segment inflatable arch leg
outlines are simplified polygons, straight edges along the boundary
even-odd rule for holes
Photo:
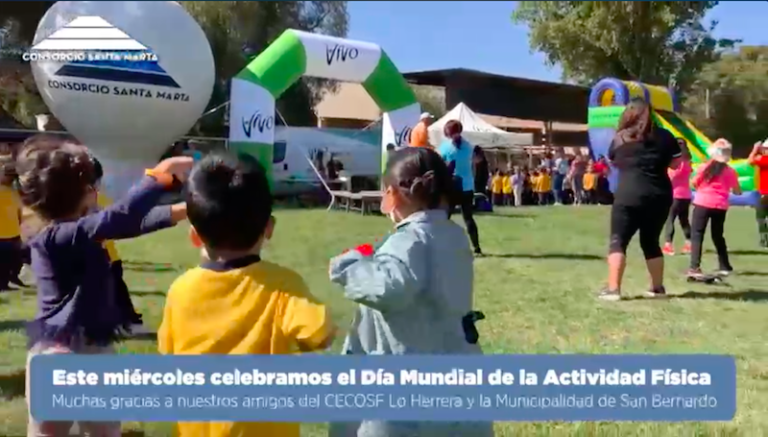
[[[371,97],[383,112],[382,149],[382,169],[386,159],[386,145],[391,143],[399,146],[407,140],[411,127],[417,123],[420,115],[420,107],[412,90],[385,52],[378,45],[288,29],[285,32],[232,79],[230,94],[229,133],[230,147],[239,152],[247,153],[257,158],[267,170],[269,180],[272,185],[272,158],[275,130],[275,100],[290,86],[304,76],[323,78],[362,84]]]

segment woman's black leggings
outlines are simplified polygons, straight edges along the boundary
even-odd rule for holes
[[[689,221],[689,211],[691,200],[689,199],[673,199],[672,207],[671,205],[666,223],[665,232],[665,242],[672,243],[674,239],[675,227],[675,220],[678,220],[683,231],[686,240],[689,241],[691,238],[691,229]]]
[[[691,232],[691,250],[690,269],[696,269],[700,268],[704,236],[706,232],[707,224],[711,221],[711,228],[710,232],[712,241],[717,251],[719,266],[719,270],[732,270],[729,259],[726,242],[724,236],[724,226],[727,214],[727,210],[715,209],[698,206],[694,206],[692,215]]]
[[[628,206],[617,204],[612,205],[611,211],[609,253],[625,253],[628,246],[635,233],[639,233],[640,245],[646,260],[658,258],[662,256],[659,239],[671,205],[663,199],[661,201],[653,202],[640,206]]]
[[[464,220],[467,231],[474,249],[477,253],[481,252],[479,241],[478,229],[473,217],[474,201],[474,193],[471,191],[463,191],[458,194],[454,200],[454,203],[449,210],[449,218],[455,206],[460,206],[462,215]]]

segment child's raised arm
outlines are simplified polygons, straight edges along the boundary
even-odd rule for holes
[[[85,216],[74,222],[61,225],[61,232],[71,231],[75,236],[80,235],[97,241],[122,239],[135,237],[142,234],[142,226],[146,217],[157,204],[163,194],[177,182],[183,180],[185,174],[191,167],[193,162],[192,158],[184,157],[175,157],[163,161],[153,170],[148,172],[137,185],[132,188],[124,198],[102,210]],[[169,217],[172,210],[168,209]]]
[[[346,298],[356,302],[382,311],[406,307],[421,289],[423,284],[427,279],[428,272],[427,265],[428,253],[426,245],[411,234],[397,232],[389,237],[381,247],[371,256],[366,256],[357,251],[352,251],[332,259],[329,271],[331,281],[343,285]]]
[[[143,235],[154,232],[174,226],[181,221],[186,220],[187,216],[187,210],[186,203],[181,202],[173,205],[159,206],[152,209],[144,218],[140,226],[139,235]]]

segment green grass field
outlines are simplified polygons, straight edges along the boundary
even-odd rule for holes
[[[674,256],[668,264],[668,290],[673,297],[663,300],[633,299],[616,303],[601,302],[593,297],[604,280],[608,208],[604,207],[550,207],[523,209],[504,209],[478,219],[483,247],[490,256],[475,261],[476,308],[484,311],[488,319],[479,325],[486,354],[519,353],[584,353],[605,354],[636,353],[711,353],[735,355],[738,369],[738,412],[732,423],[496,423],[497,436],[761,436],[768,433],[768,319],[766,315],[768,254],[757,247],[752,210],[733,209],[726,227],[734,265],[740,275],[729,279],[730,289],[687,284],[681,276],[687,265],[687,257]],[[265,257],[300,271],[316,295],[329,304],[340,327],[347,327],[353,307],[327,279],[327,260],[347,247],[371,241],[387,232],[391,226],[385,218],[316,210],[287,210],[278,212],[276,233],[266,250]],[[152,329],[159,325],[166,290],[174,277],[197,263],[197,254],[188,243],[185,225],[174,229],[119,244],[134,301]],[[0,299],[0,393],[0,436],[24,436],[27,416],[23,392],[25,345],[22,323],[34,315],[35,297],[33,291],[5,293]],[[626,293],[639,296],[645,291],[647,281],[640,250],[635,243],[631,249],[625,289]],[[171,436],[171,426],[159,423],[125,423],[125,435]],[[157,347],[153,338],[131,340],[119,346],[120,353],[154,353]],[[306,424],[303,436],[325,436],[324,424]],[[704,268],[715,268],[715,255],[708,251],[704,259]],[[342,337],[338,339],[333,352],[339,351]]]

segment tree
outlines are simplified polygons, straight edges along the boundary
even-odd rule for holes
[[[447,111],[445,105],[445,91],[443,87],[430,86],[424,85],[410,85],[414,92],[420,105],[422,110],[430,113],[437,118],[442,117]]]
[[[0,120],[2,124],[16,127],[20,124],[27,127],[34,127],[36,123],[35,115],[46,112],[46,107],[29,72],[29,67],[19,62],[22,54],[28,47],[30,41],[26,40],[23,34],[21,23],[15,19],[8,18],[0,24],[0,68],[0,112],[5,120]]]
[[[529,29],[529,41],[531,49],[545,53],[548,65],[561,65],[564,79],[587,85],[603,77],[613,77],[672,87],[676,93],[681,94],[688,89],[703,66],[718,59],[720,50],[732,47],[736,41],[713,38],[712,33],[718,22],[703,23],[703,16],[718,3],[714,1],[702,2],[636,2],[630,1],[610,2],[588,1],[520,1],[512,16],[514,22],[527,25]]]
[[[747,153],[754,142],[768,137],[768,125],[765,121],[768,117],[768,46],[742,46],[738,49],[724,53],[718,61],[704,67],[698,76],[684,102],[685,114],[689,117],[710,136],[728,138],[734,145],[738,154],[743,155]]]
[[[285,30],[291,28],[343,37],[348,33],[347,1],[285,1],[275,2],[224,1],[220,2],[185,1],[181,3],[198,22],[206,33],[215,58],[217,83],[209,107],[215,107],[228,100],[228,81],[267,47]],[[333,91],[336,82],[312,78],[304,78],[287,90],[276,102],[277,109],[289,125],[315,125],[313,108],[325,91]],[[206,117],[200,128],[209,132],[221,123],[220,117]]]
[[[0,28],[9,21],[13,20],[18,27],[18,34],[22,40],[31,43],[35,33],[38,23],[49,7],[53,5],[56,1],[5,1],[0,9]]]

